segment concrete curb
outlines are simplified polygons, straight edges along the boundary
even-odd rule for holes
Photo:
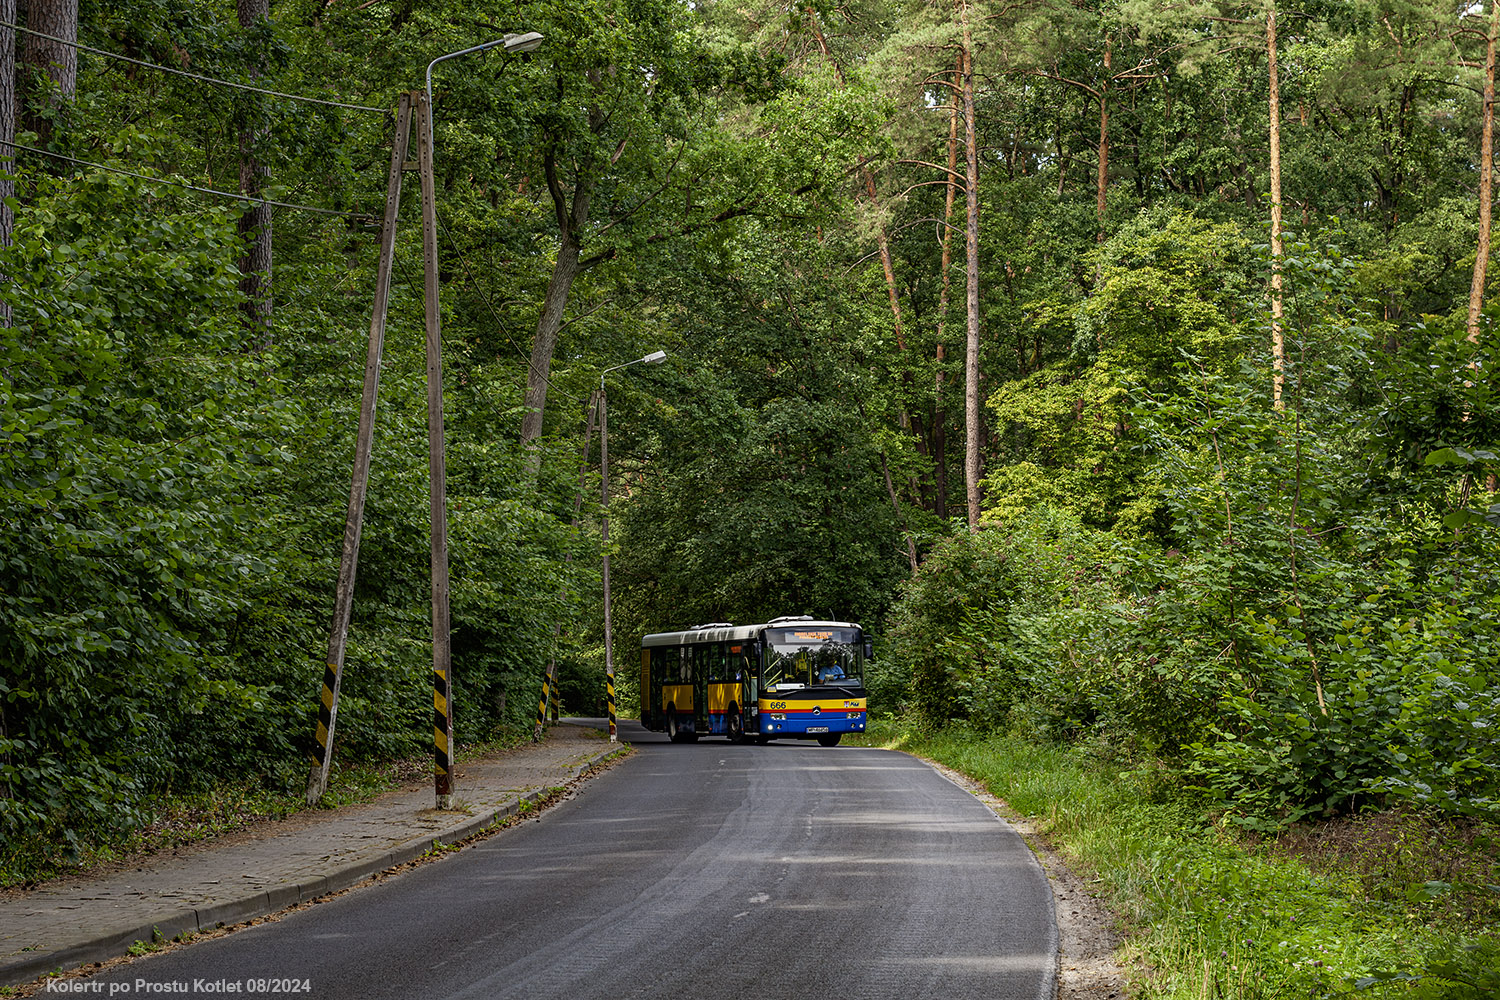
[[[421,858],[440,844],[454,844],[479,834],[518,813],[522,807],[546,797],[548,789],[527,792],[501,806],[470,816],[434,834],[426,834],[403,843],[385,853],[329,870],[323,875],[295,883],[284,883],[235,899],[217,902],[200,909],[165,910],[149,923],[101,931],[88,939],[70,942],[50,951],[25,953],[0,961],[0,986],[20,986],[51,972],[125,956],[137,942],[167,941],[183,933],[199,933],[242,922],[348,888],[376,874]],[[574,781],[625,747],[614,743],[565,773],[565,783]]]

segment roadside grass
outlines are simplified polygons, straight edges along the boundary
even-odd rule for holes
[[[431,777],[431,755],[416,754],[391,760],[342,762],[335,758],[327,792],[316,807],[306,806],[302,785],[308,773],[303,765],[287,769],[285,775],[252,777],[221,781],[206,790],[188,793],[167,792],[154,797],[142,807],[150,819],[137,827],[74,845],[68,850],[57,844],[21,843],[0,845],[0,889],[24,887],[64,875],[85,874],[91,869],[197,843],[240,830],[257,821],[283,819],[306,810],[333,808],[370,801],[395,788]],[[482,740],[459,744],[455,757],[457,764],[530,742],[530,727],[507,727]]]
[[[941,762],[983,783],[1063,850],[1079,873],[1094,878],[1127,932],[1120,960],[1131,970],[1134,995],[1151,1000],[1272,1000],[1342,996],[1473,1000],[1500,996],[1500,882],[1494,828],[1398,812],[1302,826],[1274,839],[1250,840],[1237,829],[1214,824],[1210,803],[1185,792],[1161,766],[1128,768],[1081,747],[1050,746],[1030,738],[953,728],[934,733],[915,732],[888,720],[875,726],[860,744],[898,748]]]

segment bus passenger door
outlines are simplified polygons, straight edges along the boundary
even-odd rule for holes
[[[664,672],[671,660],[666,654],[676,650],[658,650],[653,658],[651,649],[643,649],[642,653],[643,667],[643,675],[640,690],[641,694],[643,725],[650,730],[660,731],[665,728],[663,693]]]
[[[759,732],[758,693],[759,672],[757,651],[754,642],[746,642],[741,645],[730,646],[731,675],[734,682],[735,697],[744,720],[744,732],[753,735]]]
[[[694,732],[701,735],[711,733],[710,708],[708,692],[710,665],[712,660],[711,649],[707,646],[698,646],[693,650],[694,661],[693,678]]]

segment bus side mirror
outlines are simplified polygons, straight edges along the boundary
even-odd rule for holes
[[[864,645],[864,656],[867,661],[874,661],[874,652],[873,641],[867,640]]]

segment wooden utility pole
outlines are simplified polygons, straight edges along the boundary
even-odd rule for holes
[[[308,805],[315,804],[326,791],[331,760],[331,751],[348,629],[350,622],[363,515],[371,459],[374,419],[394,254],[395,233],[401,195],[402,173],[408,149],[412,104],[411,94],[402,94],[398,107],[381,238],[380,251],[351,487],[317,728],[317,759],[310,774],[306,794]]]
[[[416,129],[422,206],[430,482],[432,631],[434,688],[434,773],[437,808],[453,808],[451,673],[451,643],[442,392],[441,335],[439,312],[435,199],[430,112],[425,90],[401,95],[392,154],[378,274],[353,479],[318,725],[318,760],[308,781],[307,802],[314,805],[326,790],[341,675],[350,616],[365,495],[369,472],[375,406],[403,171],[412,167],[406,161],[413,124]]]
[[[418,156],[421,187],[427,375],[430,499],[432,640],[434,687],[434,735],[436,808],[453,809],[452,747],[453,743],[453,718],[451,694],[451,642],[443,413],[443,392],[434,176],[430,108],[425,91],[413,93],[417,108]]]
[[[543,677],[544,682],[532,739],[537,742],[542,738],[549,705],[552,723],[557,723],[560,705],[555,648]],[[589,466],[589,456],[598,410],[598,396],[591,394],[589,401],[581,464],[574,504],[575,508],[571,524],[572,529],[576,531],[580,517]],[[561,628],[560,624],[554,627],[554,646],[560,636]],[[567,552],[564,557],[566,563],[572,563],[572,552]]]

